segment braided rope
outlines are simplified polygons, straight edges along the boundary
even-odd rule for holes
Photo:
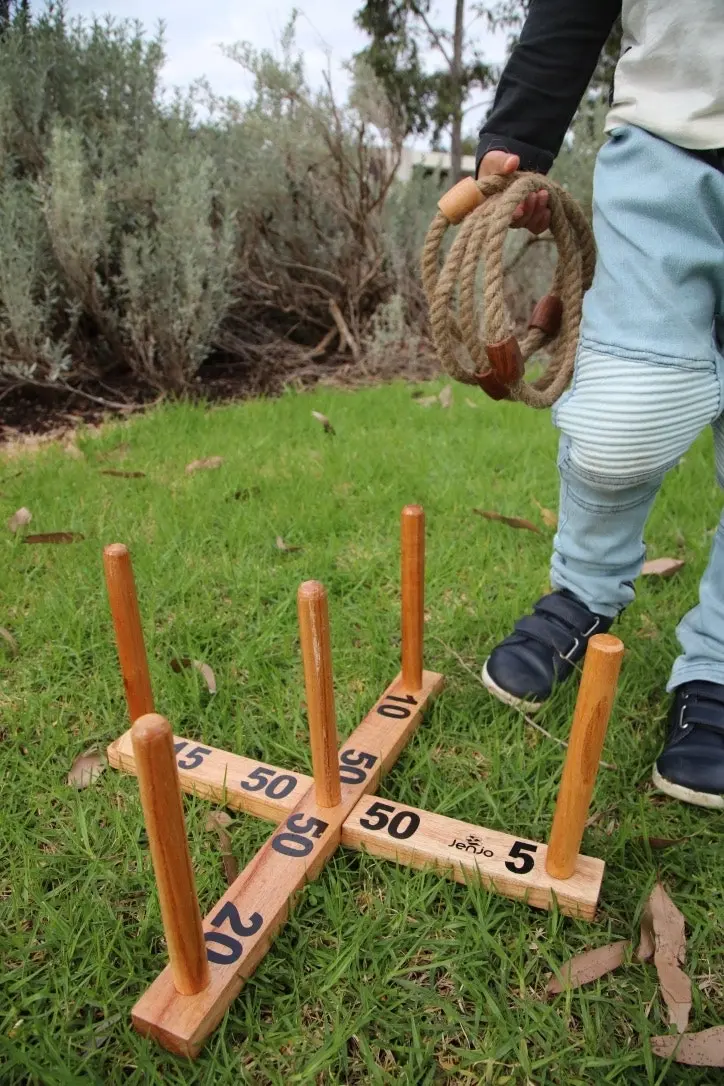
[[[451,221],[439,210],[429,229],[422,254],[422,280],[428,303],[434,341],[442,366],[451,377],[466,384],[486,385],[484,379],[496,371],[490,350],[512,343],[524,363],[543,347],[549,348],[551,357],[545,372],[534,382],[525,382],[521,376],[503,382],[503,395],[537,408],[550,407],[560,396],[572,378],[579,333],[583,295],[591,285],[595,262],[595,249],[591,229],[579,205],[566,190],[543,175],[527,173],[488,176],[474,182],[484,201],[463,218],[444,264],[440,269],[441,246]],[[551,215],[550,228],[558,253],[552,292],[562,305],[560,324],[556,329],[532,327],[518,344],[503,296],[503,248],[514,210],[528,194],[545,188]],[[476,283],[480,261],[483,265],[483,299],[485,342],[480,334],[484,322],[477,308]],[[466,354],[473,367],[460,361]]]

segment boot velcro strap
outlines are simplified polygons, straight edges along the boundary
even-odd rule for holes
[[[567,631],[557,624],[541,615],[536,614],[531,616],[526,616],[516,623],[515,630],[541,643],[547,647],[555,649],[564,658],[568,658],[577,650],[581,640],[571,631]]]
[[[577,601],[558,593],[545,596],[535,604],[534,610],[537,614],[548,615],[561,620],[577,632],[585,636],[590,636],[600,624],[600,619]]]
[[[724,704],[713,700],[687,700],[682,707],[680,726],[684,724],[690,726],[701,726],[707,729],[724,735]]]

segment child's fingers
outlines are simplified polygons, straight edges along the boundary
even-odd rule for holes
[[[550,211],[546,208],[541,209],[537,209],[530,217],[526,225],[528,230],[535,234],[540,234],[549,228],[551,217]]]
[[[540,233],[546,230],[550,223],[550,212],[548,206],[548,194],[546,190],[541,190],[536,193],[529,194],[523,202],[518,206],[513,214],[511,225],[516,228],[525,227],[535,233]]]
[[[536,194],[529,194],[518,206],[514,212],[512,218],[512,225],[519,227],[527,226],[527,223],[535,212],[537,205]]]

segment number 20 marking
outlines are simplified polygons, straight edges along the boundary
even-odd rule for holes
[[[240,959],[243,952],[243,946],[240,940],[222,931],[207,932],[203,933],[207,947],[207,959],[212,963],[225,965],[234,963]],[[263,925],[263,918],[260,913],[256,912],[252,914],[247,924],[242,923],[237,907],[231,902],[227,902],[210,922],[213,927],[217,928],[227,921],[233,932],[238,936],[251,936],[257,933]],[[224,948],[228,952],[223,954],[208,944],[214,944]]]

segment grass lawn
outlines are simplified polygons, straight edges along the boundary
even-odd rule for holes
[[[340,736],[349,734],[394,675],[398,665],[398,517],[405,502],[423,502],[428,516],[427,667],[446,673],[449,685],[377,794],[542,841],[549,831],[563,750],[488,696],[475,676],[488,650],[546,587],[551,536],[535,503],[556,507],[555,435],[549,415],[490,402],[457,386],[452,408],[420,407],[405,385],[349,393],[327,390],[228,407],[172,406],[79,436],[80,458],[57,446],[0,461],[0,623],[17,639],[17,656],[0,640],[0,1083],[131,1083],[489,1083],[532,1084],[718,1082],[722,1073],[671,1065],[651,1055],[647,1038],[668,1031],[653,967],[634,962],[589,986],[551,999],[542,998],[548,973],[576,951],[636,935],[640,912],[658,874],[688,921],[687,971],[694,980],[693,1031],[724,1022],[722,815],[685,807],[650,790],[650,766],[661,745],[676,620],[693,603],[721,505],[707,435],[666,482],[647,531],[650,555],[684,557],[687,565],[672,580],[646,580],[618,628],[628,650],[604,757],[618,768],[601,770],[583,850],[608,863],[596,923],[577,922],[356,853],[339,852],[303,894],[296,912],[194,1065],[172,1057],[131,1029],[129,1008],[166,962],[162,931],[135,780],[109,769],[85,791],[65,784],[73,758],[94,744],[104,746],[128,726],[101,569],[102,546],[122,540],[132,551],[157,704],[179,734],[293,769],[311,772],[296,624],[295,588],[309,576],[324,581],[329,593]],[[226,886],[216,838],[204,830],[209,803],[187,798],[185,808],[202,910],[207,912]],[[25,545],[4,523],[20,505],[33,511],[32,532],[83,532],[85,541],[60,546]],[[268,824],[237,814],[231,828],[235,855],[243,866],[270,833]],[[563,688],[539,719],[551,733],[565,738],[576,691]],[[176,656],[203,660],[215,671],[219,691],[212,697],[196,670],[172,671]],[[482,520],[473,507],[533,519],[541,535]],[[219,469],[185,474],[189,460],[223,456]],[[690,839],[663,851],[651,851],[647,837]],[[337,436],[326,434],[311,411],[329,415]],[[142,479],[102,475],[102,471],[145,471]],[[283,552],[274,545],[277,536],[302,550]]]

